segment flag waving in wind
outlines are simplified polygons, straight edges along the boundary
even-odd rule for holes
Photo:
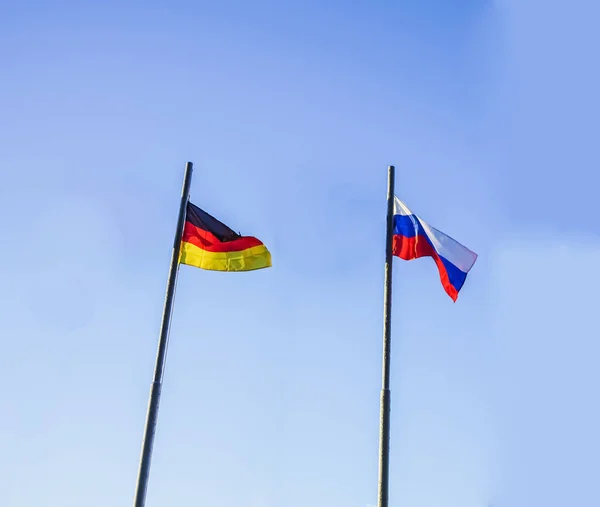
[[[423,257],[432,257],[438,268],[442,284],[446,292],[455,302],[458,298],[458,294],[464,283],[468,273],[477,259],[477,254],[473,252],[450,237],[429,225],[410,211],[406,205],[396,197],[394,197],[393,236],[393,254],[405,260],[411,260]]]
[[[208,270],[235,272],[255,270],[271,266],[271,254],[261,241],[254,237],[237,234],[233,230],[192,203],[188,202],[179,258],[180,263]]]
[[[168,277],[155,364],[149,399],[136,486],[134,503],[134,507],[145,507],[152,453],[156,431],[168,346],[171,319],[175,296],[175,290],[180,264],[185,264],[208,270],[232,272],[251,271],[271,266],[271,256],[265,245],[254,237],[240,235],[201,209],[189,202],[189,197],[194,164],[187,161],[185,169]]]

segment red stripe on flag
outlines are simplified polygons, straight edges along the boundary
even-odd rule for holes
[[[263,245],[261,241],[256,238],[248,236],[243,236],[228,242],[220,242],[213,234],[186,221],[184,229],[182,241],[192,244],[204,250],[211,252],[233,252],[245,250],[252,247]]]
[[[451,297],[454,302],[458,297],[458,292],[449,279],[448,273],[440,257],[431,244],[426,236],[420,235],[409,238],[399,235],[393,235],[392,249],[393,255],[408,261],[424,257],[431,257],[435,262],[438,268],[441,282],[447,294]]]

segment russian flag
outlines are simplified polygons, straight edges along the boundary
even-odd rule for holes
[[[473,252],[450,237],[429,225],[410,211],[406,205],[395,196],[394,201],[393,234],[393,254],[405,260],[412,260],[423,257],[432,257],[438,268],[442,284],[446,292],[455,302],[458,298],[458,294],[464,283],[468,273],[477,259],[477,254]]]

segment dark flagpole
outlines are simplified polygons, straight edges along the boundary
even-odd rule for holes
[[[380,413],[379,458],[378,499],[378,507],[388,507],[389,493],[389,455],[391,399],[390,384],[391,325],[392,295],[392,263],[393,259],[392,252],[393,224],[394,189],[395,179],[395,166],[388,166],[387,215],[385,261],[384,284],[384,313],[383,346],[382,383]]]
[[[179,213],[173,246],[160,333],[153,381],[151,387],[138,476],[134,503],[134,507],[144,507],[146,496],[151,458],[157,422],[158,413],[167,349],[169,330],[179,263],[181,241],[185,220],[187,203],[189,195],[193,163],[187,162],[185,170]]]

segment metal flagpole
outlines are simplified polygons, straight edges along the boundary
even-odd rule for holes
[[[391,398],[390,385],[391,324],[392,294],[392,263],[393,259],[392,252],[393,224],[394,189],[395,179],[395,166],[388,166],[387,212],[386,242],[385,259],[384,288],[384,312],[383,345],[382,384],[380,412],[379,461],[378,496],[378,507],[388,507],[389,493],[389,454]]]
[[[134,507],[144,507],[146,496],[151,458],[156,428],[163,376],[166,359],[168,336],[178,269],[182,235],[184,226],[191,181],[193,165],[190,161],[186,163],[180,206],[172,253],[161,326],[153,381],[151,387],[139,469],[134,503]]]

